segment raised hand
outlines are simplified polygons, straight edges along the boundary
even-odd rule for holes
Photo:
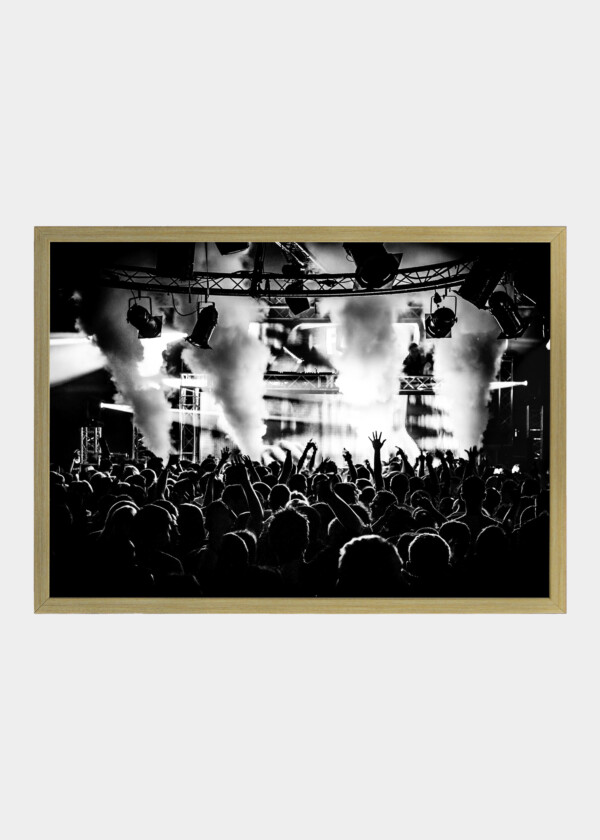
[[[375,452],[379,452],[387,440],[382,440],[382,433],[373,432],[372,437],[369,439]]]
[[[406,454],[404,451],[401,447],[396,446],[396,449],[398,454],[403,461],[407,461],[408,459]]]
[[[478,453],[478,449],[476,445],[472,447],[464,450],[468,457],[469,462],[470,461],[474,461],[476,458]]]
[[[352,463],[352,455],[347,449],[343,449],[343,457],[345,461],[349,464]]]

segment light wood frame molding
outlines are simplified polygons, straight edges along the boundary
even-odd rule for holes
[[[34,432],[34,611],[38,613],[430,613],[566,613],[566,227],[36,227],[34,233],[34,291],[35,313],[34,358],[35,415]],[[316,242],[363,241],[422,243],[549,243],[551,254],[551,309],[552,331],[550,354],[551,372],[550,424],[552,441],[550,460],[550,597],[541,598],[50,598],[49,578],[49,407],[50,244],[54,242],[180,242],[185,241],[293,241]]]

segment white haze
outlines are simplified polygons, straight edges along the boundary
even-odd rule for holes
[[[172,450],[170,436],[171,420],[170,409],[163,386],[162,371],[162,358],[153,352],[151,369],[144,357],[144,347],[137,336],[137,331],[125,321],[130,294],[125,290],[84,288],[78,295],[79,301],[78,327],[94,340],[104,357],[119,395],[123,402],[132,407],[134,422],[143,436],[144,445],[164,461]]]
[[[393,451],[394,444],[403,447],[411,457],[418,453],[416,446],[405,430],[405,407],[398,396],[398,383],[401,366],[407,348],[399,347],[393,329],[404,302],[399,295],[377,296],[345,297],[340,299],[322,298],[319,302],[319,310],[337,324],[341,343],[341,352],[332,360],[339,372],[337,383],[341,394],[343,416],[347,424],[352,427],[356,435],[356,440],[347,444],[357,458],[372,457],[372,450],[368,438],[373,431],[381,432],[387,442],[384,452]]]
[[[263,448],[262,440],[266,431],[264,419],[264,400],[265,388],[264,375],[270,356],[267,346],[249,333],[250,323],[262,319],[261,305],[250,297],[230,298],[220,297],[214,301],[220,318],[210,341],[212,349],[201,349],[190,345],[184,350],[182,358],[194,373],[211,375],[214,397],[223,409],[226,431],[241,450],[253,458],[259,458]],[[190,333],[195,322],[193,317],[183,317],[176,315],[176,325]],[[187,298],[180,297],[177,301],[177,308],[180,312],[191,310]]]
[[[480,444],[489,419],[490,385],[496,378],[508,341],[497,339],[500,329],[490,312],[481,310],[457,297],[457,322],[453,329],[451,338],[439,339],[430,342],[434,349],[434,372],[436,379],[437,403],[447,413],[445,425],[453,435],[453,448],[460,450]]]

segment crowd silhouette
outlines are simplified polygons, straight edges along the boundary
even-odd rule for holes
[[[225,447],[218,461],[211,456],[198,465],[171,457],[165,467],[155,459],[122,464],[105,459],[96,466],[73,463],[70,468],[50,471],[50,588],[53,597],[362,597],[535,597],[548,596],[549,522],[548,473],[538,461],[524,466],[523,472],[488,463],[484,452],[472,447],[462,459],[451,452],[422,453],[413,464],[400,448],[384,463],[382,434],[372,433],[372,462],[357,463],[346,449],[339,465],[329,458],[317,459],[317,445],[310,440],[297,462],[289,449],[284,462],[260,463]]]

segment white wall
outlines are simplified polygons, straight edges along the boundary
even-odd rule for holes
[[[592,527],[596,515],[598,411],[595,339],[598,282],[597,35],[584,3],[368,3],[142,3],[109,1],[94,5],[58,2],[12,4],[0,58],[4,66],[2,311],[3,411],[2,693],[2,747],[5,836],[78,838],[364,838],[597,837],[598,688],[597,673],[599,559]],[[569,609],[567,616],[410,616],[304,617],[34,616],[32,602],[32,245],[34,224],[246,224],[567,224],[569,256]]]

